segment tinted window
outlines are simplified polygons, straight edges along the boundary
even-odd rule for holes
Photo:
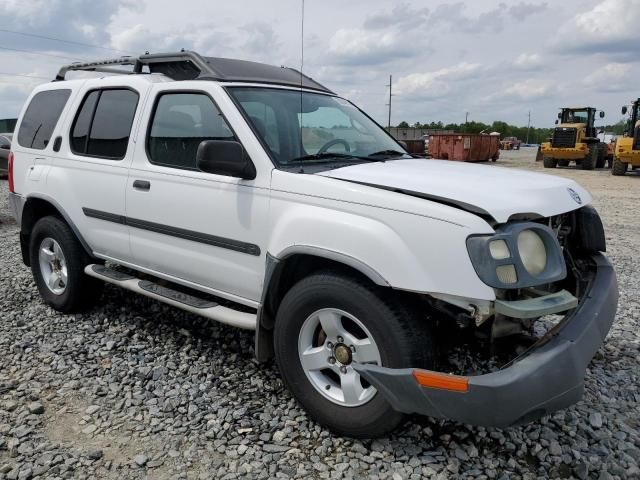
[[[24,147],[43,150],[50,141],[53,132],[64,107],[70,95],[71,91],[67,89],[61,90],[52,90],[37,93],[31,101],[23,117],[17,139],[19,144]]]
[[[138,100],[138,94],[134,91],[123,89],[106,89],[90,92],[85,98],[72,127],[71,146],[75,153],[113,159],[122,159],[125,155]]]
[[[148,138],[148,151],[151,162],[171,167],[196,170],[196,154],[199,144],[204,140],[212,139],[223,140],[231,140],[235,138],[230,128],[213,102],[207,95],[198,93],[167,93],[160,96],[157,102]]]
[[[83,102],[72,129],[71,144],[72,151],[79,153],[86,153],[87,149],[87,145],[88,135],[94,111],[100,92],[98,91],[94,91],[89,93]]]

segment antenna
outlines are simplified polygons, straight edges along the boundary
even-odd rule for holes
[[[299,132],[300,150],[299,155],[304,155],[303,142],[302,136],[303,134],[303,77],[304,55],[304,16],[305,0],[301,0],[301,40],[300,38],[301,46],[300,75],[300,128]]]

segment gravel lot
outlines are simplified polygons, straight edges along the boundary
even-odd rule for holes
[[[616,267],[622,296],[616,321],[605,345],[590,364],[585,397],[578,405],[529,425],[507,430],[474,428],[452,422],[417,417],[390,438],[360,442],[334,436],[308,419],[283,387],[274,364],[260,365],[253,360],[253,335],[207,321],[110,286],[102,306],[85,315],[63,316],[41,304],[29,270],[21,263],[16,226],[7,209],[7,184],[0,180],[0,330],[0,479],[37,478],[340,478],[532,478],[640,478],[639,348],[640,344],[640,221],[638,214],[640,175],[613,178],[608,171],[584,171],[567,168],[553,172],[576,179],[591,191],[606,226],[609,255]],[[498,165],[540,170],[531,149],[504,154]]]

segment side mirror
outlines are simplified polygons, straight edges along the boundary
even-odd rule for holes
[[[557,118],[560,119],[562,118],[562,113],[560,113],[562,112],[558,113]]]
[[[599,113],[599,117],[602,118],[606,117],[605,116],[605,112],[604,111],[600,111]]]
[[[407,143],[401,140],[399,140],[398,142],[406,151],[408,148],[408,147]]]
[[[560,122],[556,119],[555,122],[556,125]]]
[[[626,114],[628,110],[627,111],[627,107],[626,105],[622,107],[621,112],[622,115],[626,115]]]
[[[1,144],[0,147],[0,149],[9,150],[11,149],[11,146],[8,144]]]
[[[199,144],[196,155],[196,162],[198,169],[206,173],[209,173],[234,177],[250,180],[256,178],[256,171],[254,166],[240,143],[236,141],[216,140],[204,140]]]

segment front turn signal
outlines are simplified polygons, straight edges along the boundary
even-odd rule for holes
[[[460,376],[422,370],[413,370],[412,374],[419,385],[423,387],[459,392],[465,393],[468,392],[468,378]]]

